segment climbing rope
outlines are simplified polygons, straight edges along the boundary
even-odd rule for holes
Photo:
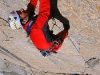
[[[68,38],[75,48],[76,50],[80,55],[83,59],[85,63],[84,71],[81,73],[84,75],[84,74],[86,71],[86,62],[85,58],[81,55],[79,51],[80,51],[80,48],[77,48],[75,44],[71,38],[70,37],[69,35]],[[58,26],[56,23],[55,19],[53,18],[52,17],[53,23],[52,21],[53,26],[51,30],[53,30],[54,26],[56,26],[59,28],[60,31],[61,29],[61,27],[59,27]],[[62,35],[60,37],[64,34],[62,32]]]
[[[84,71],[81,73],[84,75],[84,74],[86,71],[86,62],[85,58],[81,55],[79,51],[80,51],[80,48],[78,49],[75,44],[69,36],[68,37],[68,38],[75,48],[76,50],[80,55],[83,59],[85,63]]]

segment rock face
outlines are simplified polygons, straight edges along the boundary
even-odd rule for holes
[[[31,41],[28,36],[27,38],[26,32],[22,29],[16,30],[11,30],[8,25],[7,21],[7,17],[9,13],[13,10],[17,10],[21,8],[25,8],[26,10],[26,6],[29,1],[27,0],[0,0],[0,24],[0,57],[3,57],[1,58],[0,59],[0,64],[2,64],[3,65],[5,62],[5,60],[2,59],[4,59],[8,60],[6,63],[7,64],[9,68],[5,68],[5,66],[2,66],[0,65],[0,75],[29,75],[33,74],[40,75],[60,75],[79,74],[86,74],[99,75],[100,73],[100,29],[100,0],[58,0],[58,7],[63,16],[67,18],[69,20],[71,28],[70,27],[69,33],[69,37],[64,41],[63,45],[57,54],[53,54],[49,56],[45,57],[43,57],[31,42]],[[62,25],[57,19],[57,25],[61,26]],[[58,28],[55,26],[54,30],[56,30],[55,32],[56,34]],[[12,68],[14,69],[16,70],[12,70]]]
[[[76,38],[75,39],[80,46],[80,49],[83,55],[84,52],[85,57],[90,58],[91,56],[94,57],[99,57],[100,54],[99,53],[100,49],[99,51],[100,47],[99,48],[100,43],[100,39],[97,37],[100,37],[100,13],[99,14],[100,10],[100,5],[99,0],[90,0],[92,1],[86,0],[75,0],[71,1],[71,0],[66,1],[62,0],[61,2],[63,3],[63,7],[59,7],[61,10],[62,14],[68,18],[70,22],[71,28],[69,32],[71,34],[69,34],[72,38]],[[64,8],[63,10],[60,8]],[[96,53],[94,52],[98,52],[98,54]],[[89,55],[88,53],[89,51]]]
[[[31,75],[31,73],[26,72],[24,69],[19,66],[15,65],[15,64],[8,61],[4,59],[0,58],[0,75]]]

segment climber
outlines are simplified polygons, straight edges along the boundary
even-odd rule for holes
[[[54,1],[52,4],[52,2],[49,1],[51,0],[40,0],[38,1],[40,1],[39,10],[38,15],[35,15],[34,11],[36,7],[37,2],[38,0],[31,0],[30,1],[30,3],[28,5],[26,10],[25,11],[22,7],[21,9],[17,11],[12,11],[14,12],[10,13],[9,19],[9,23],[12,27],[13,23],[15,27],[17,25],[19,24],[19,28],[20,28],[22,24],[23,29],[26,30],[28,36],[29,36],[33,43],[36,47],[39,51],[40,49],[41,54],[44,56],[48,55],[52,53],[57,53],[58,50],[61,46],[64,40],[68,35],[68,31],[70,27],[69,25],[69,21],[62,16],[59,11],[57,7],[57,4],[54,6],[53,3],[56,3],[58,2],[55,0]],[[63,23],[64,28],[65,29],[56,35],[54,35],[52,31],[50,31],[48,23],[49,19],[53,18],[51,17],[56,18],[61,22]],[[13,16],[13,20],[12,18]]]

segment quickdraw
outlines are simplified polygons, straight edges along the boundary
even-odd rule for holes
[[[61,30],[61,26],[60,28],[56,23],[55,17],[54,19],[52,16],[53,23],[52,21],[53,26],[52,26],[51,30],[53,30],[54,26],[56,26],[60,29],[58,30]]]

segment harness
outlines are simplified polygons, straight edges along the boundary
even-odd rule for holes
[[[36,17],[33,17],[29,24],[28,25],[26,29],[27,36],[28,34],[29,36],[31,28],[33,24],[35,21]]]

